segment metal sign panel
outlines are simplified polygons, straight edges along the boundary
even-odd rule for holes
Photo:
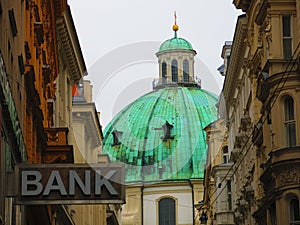
[[[16,194],[16,204],[28,204],[32,205],[37,204],[90,204],[113,203],[125,203],[125,170],[123,165],[111,163],[101,163],[99,164],[21,164],[16,166],[15,171],[16,184],[15,188]]]

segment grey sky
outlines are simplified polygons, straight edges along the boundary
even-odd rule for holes
[[[179,27],[178,36],[184,38],[189,41],[197,52],[195,74],[201,78],[203,88],[219,94],[223,80],[216,69],[222,64],[221,53],[222,47],[225,41],[232,40],[237,17],[242,12],[234,8],[231,0],[210,0],[206,1],[200,0],[113,0],[109,1],[97,0],[69,0],[73,17],[89,74],[87,78],[91,80],[94,87],[93,93],[97,108],[101,113],[101,123],[105,126],[118,111],[130,102],[144,93],[151,91],[151,85],[153,78],[158,78],[158,67],[155,54],[159,47],[160,43],[174,36],[172,26],[174,22],[173,12],[177,11],[177,23]]]

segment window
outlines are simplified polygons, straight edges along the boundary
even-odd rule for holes
[[[228,210],[232,210],[232,195],[231,184],[231,180],[227,180],[227,186],[226,184],[227,188],[228,200]]]
[[[178,82],[178,65],[177,60],[173,60],[172,63],[172,81],[174,82]]]
[[[290,59],[292,56],[292,42],[291,25],[291,15],[283,15],[282,17],[282,21],[283,39],[283,55],[284,59]]]
[[[16,36],[18,31],[17,28],[16,22],[14,14],[14,10],[12,9],[10,10],[9,11],[9,18],[11,29],[11,31],[14,38]]]
[[[294,113],[294,101],[292,97],[288,96],[287,96],[284,101],[285,119],[285,125],[286,139],[287,147],[292,147],[296,146],[296,131]]]
[[[185,59],[183,62],[183,81],[185,82],[189,82],[189,64],[188,60]]]
[[[166,79],[167,71],[167,67],[166,62],[163,62],[162,65],[162,82],[165,83]]]
[[[228,151],[228,147],[226,146],[222,149],[222,153],[223,163],[228,163],[229,159],[228,161],[229,156]]]
[[[299,200],[297,198],[293,198],[290,202],[289,206],[290,208],[290,225],[293,225],[300,224],[300,220],[299,207]]]
[[[158,204],[159,220],[159,225],[176,225],[176,212],[175,208],[176,208],[175,204],[175,200],[171,198],[164,198],[160,200]]]

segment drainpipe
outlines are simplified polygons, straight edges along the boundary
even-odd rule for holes
[[[192,183],[190,179],[189,181],[190,186],[192,189],[192,203],[193,217],[193,225],[195,225],[195,217],[194,202],[194,188]]]
[[[144,206],[143,202],[143,198],[144,184],[142,184],[141,191],[141,207],[142,205],[141,210],[141,215],[142,213],[141,220],[141,225],[145,224],[144,223],[144,220],[143,215],[144,217],[143,213],[144,209],[143,211]]]

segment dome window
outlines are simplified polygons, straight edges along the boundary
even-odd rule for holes
[[[113,142],[112,146],[116,146],[121,144],[121,142],[119,140],[120,136],[124,133],[123,132],[115,130],[112,132],[113,138]]]
[[[165,83],[166,82],[167,68],[166,62],[163,62],[162,65],[162,82]]]
[[[178,82],[178,65],[177,60],[173,59],[175,60],[172,60],[172,81],[174,82]]]
[[[189,82],[189,64],[188,60],[185,59],[183,62],[183,82]]]
[[[173,140],[174,138],[174,136],[171,136],[171,130],[174,126],[167,121],[166,122],[162,127],[163,128],[155,128],[155,130],[163,130],[164,132],[164,136],[161,136],[161,138],[164,142],[169,140]]]

